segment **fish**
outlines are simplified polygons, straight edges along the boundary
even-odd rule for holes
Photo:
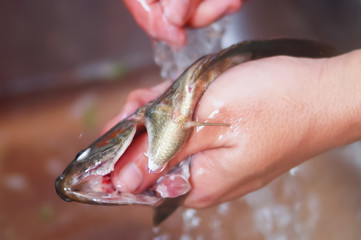
[[[57,193],[63,200],[98,205],[127,205],[134,204],[151,206],[155,209],[154,224],[158,225],[174,212],[183,201],[191,189],[189,181],[192,156],[187,158],[177,166],[165,173],[162,172],[167,163],[183,148],[193,131],[193,127],[202,126],[228,127],[229,123],[198,122],[193,120],[193,115],[199,101],[204,93],[210,85],[220,74],[233,67],[242,63],[268,57],[283,55],[296,57],[319,58],[331,57],[337,54],[336,50],[329,45],[318,41],[286,38],[252,41],[245,41],[226,48],[217,53],[201,57],[185,70],[164,93],[154,100],[149,102],[121,121],[85,149],[80,151],[55,181],[55,188]],[[119,192],[111,183],[110,176],[116,162],[121,160],[122,155],[136,137],[147,130],[148,140],[148,147],[147,151],[148,161],[147,166],[150,172],[160,172],[164,174],[155,183],[143,192],[136,194]],[[170,188],[176,184],[176,190]]]

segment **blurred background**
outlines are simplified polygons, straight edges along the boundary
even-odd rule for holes
[[[49,0],[27,1],[3,1],[0,10],[0,132],[0,239],[234,239],[361,239],[361,147],[358,143],[322,155],[292,170],[263,189],[238,200],[205,210],[181,209],[159,228],[153,230],[151,221],[152,211],[145,207],[102,207],[63,202],[55,193],[53,182],[80,149],[84,148],[98,136],[103,125],[120,111],[128,93],[135,88],[151,86],[161,81],[159,70],[154,63],[151,41],[135,23],[120,0],[88,1]],[[324,41],[333,45],[343,52],[361,48],[361,0],[270,0],[266,1],[252,0],[245,3],[240,11],[226,19],[226,32],[221,44],[225,47],[242,40],[263,39],[282,36],[313,39]]]

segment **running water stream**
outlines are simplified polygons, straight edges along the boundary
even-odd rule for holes
[[[187,29],[187,44],[180,49],[174,49],[164,42],[158,41],[153,41],[154,60],[161,70],[161,76],[166,79],[170,79],[174,80],[189,66],[195,61],[199,58],[207,54],[218,52],[221,48],[221,43],[223,34],[225,30],[225,20],[221,20],[213,24],[208,27],[200,29]]]

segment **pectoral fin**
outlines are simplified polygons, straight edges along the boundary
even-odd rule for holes
[[[181,205],[188,194],[184,194],[186,195],[182,195],[175,198],[166,198],[163,203],[159,206],[156,207],[154,213],[153,222],[154,226],[158,226],[160,224],[167,218]]]

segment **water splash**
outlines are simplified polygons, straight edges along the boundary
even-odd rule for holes
[[[345,171],[351,166],[355,173],[361,171],[352,165],[344,169],[331,165],[339,162],[344,164],[351,160],[361,162],[359,156],[350,154],[352,152],[357,153],[361,148],[361,143],[324,155],[298,166],[258,191],[249,194],[242,198],[207,209],[197,210],[193,209],[179,210],[170,221],[165,222],[158,234],[166,234],[171,239],[179,238],[190,239],[243,239],[264,239],[268,240],[281,239],[327,239],[333,235],[336,240],[342,235],[337,228],[329,230],[325,233],[324,228],[328,226],[330,219],[343,229],[347,229],[348,235],[351,231],[352,240],[361,238],[361,209],[354,198],[361,196],[358,191],[360,185],[347,184],[348,181],[343,182]],[[342,203],[352,202],[356,204],[352,211],[349,204],[343,207]],[[346,155],[352,155],[352,159],[345,159]],[[180,231],[175,233],[174,226]],[[341,185],[335,185],[336,181]],[[322,175],[319,174],[322,168]],[[332,157],[337,158],[332,161]]]
[[[176,79],[179,75],[182,72],[190,65],[200,57],[205,55],[219,51],[221,48],[221,40],[224,32],[225,24],[222,20],[213,24],[208,27],[200,29],[187,29],[187,43],[184,47],[179,50],[176,50],[169,46],[167,43],[158,41],[153,41],[154,61],[155,59],[156,64],[160,66],[161,70],[161,76],[166,79]]]
[[[193,209],[186,209],[183,213],[183,219],[184,227],[186,231],[191,229],[194,228],[198,227],[201,221],[201,220],[197,215],[197,210]]]

